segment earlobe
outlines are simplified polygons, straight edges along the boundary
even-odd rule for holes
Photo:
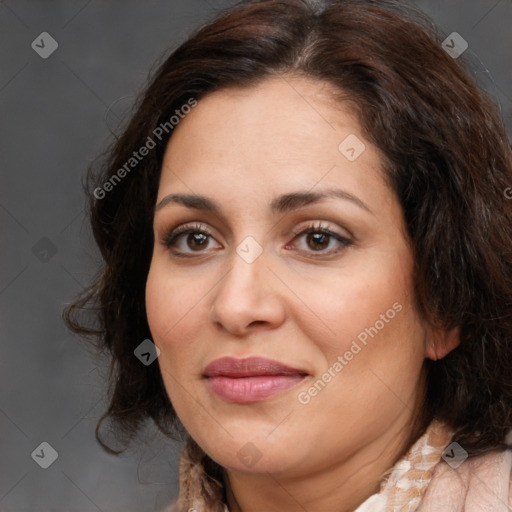
[[[426,357],[433,360],[438,360],[443,358],[460,344],[460,327],[455,327],[449,331],[437,330],[432,330],[429,337],[426,348]]]

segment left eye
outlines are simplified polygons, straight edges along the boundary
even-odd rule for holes
[[[300,251],[321,253],[321,255],[338,253],[352,243],[346,238],[326,228],[312,226],[298,233],[297,232],[294,240],[298,239],[303,242],[306,248],[299,248]],[[328,247],[337,246],[337,249],[326,250]]]

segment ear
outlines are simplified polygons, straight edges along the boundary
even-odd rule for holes
[[[427,358],[434,360],[438,360],[443,358],[460,344],[460,327],[456,327],[448,331],[437,329],[432,329],[429,336],[427,338],[427,344],[425,348],[425,354]]]

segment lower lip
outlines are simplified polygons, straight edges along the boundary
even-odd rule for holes
[[[207,380],[210,390],[216,395],[227,402],[238,403],[248,403],[262,401],[280,392],[290,388],[302,381],[306,376],[295,373],[294,375],[279,376],[261,376],[237,378],[233,378],[222,376],[209,377]]]

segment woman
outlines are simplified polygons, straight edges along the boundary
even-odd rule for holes
[[[92,229],[105,261],[97,279],[67,311],[67,322],[75,331],[97,336],[99,345],[111,353],[113,393],[105,418],[115,422],[121,439],[128,442],[147,417],[170,437],[182,427],[188,441],[180,465],[180,496],[173,511],[364,511],[509,510],[512,455],[506,440],[512,425],[512,314],[512,204],[505,194],[512,181],[512,156],[500,117],[421,15],[397,1],[342,0],[314,2],[287,0],[243,3],[197,31],[164,62],[141,97],[137,111],[90,184]],[[88,328],[73,315],[89,307],[96,308],[99,329]]]

